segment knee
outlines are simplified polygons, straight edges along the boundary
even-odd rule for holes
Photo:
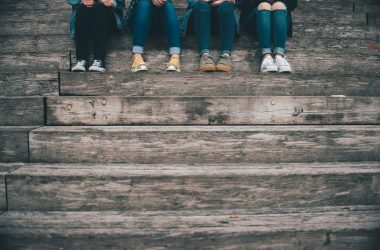
[[[210,12],[211,10],[210,5],[208,3],[204,2],[198,1],[195,6],[196,7],[194,7],[196,11],[203,11],[203,12],[205,11]]]
[[[285,10],[287,9],[286,5],[282,2],[278,1],[279,2],[275,2],[272,6],[272,11],[277,10]]]
[[[258,10],[267,10],[271,11],[272,10],[272,6],[268,3],[264,2],[262,4],[261,2],[258,6]]]
[[[233,12],[234,10],[234,5],[230,2],[225,2],[221,3],[218,7],[218,12],[220,13]]]

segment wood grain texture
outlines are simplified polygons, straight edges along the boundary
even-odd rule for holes
[[[230,97],[105,97],[100,96],[96,97],[52,97],[47,99],[47,125],[125,125],[142,124],[147,125],[151,124],[158,125],[193,125],[228,124],[232,125],[275,124],[380,124],[380,98],[374,97],[302,97],[294,96],[290,97],[272,96]]]
[[[134,126],[80,127],[43,127],[30,132],[30,144],[31,162],[57,163],[62,162],[70,163],[79,162],[149,163],[177,164],[196,163],[260,163],[301,162],[352,161],[380,161],[380,126],[374,126],[146,126],[138,127]]]
[[[28,143],[28,132],[36,127],[20,127],[4,126],[0,126],[0,162],[29,162]]]
[[[112,96],[285,96],[289,95],[296,96],[319,96],[334,95],[357,96],[380,96],[380,82],[377,75],[351,75],[347,74],[343,75],[298,74],[284,75],[279,74],[269,75],[245,73],[220,74],[188,73],[175,74],[159,73],[136,74],[126,73],[111,73],[101,74],[61,72],[60,95],[67,95]]]
[[[306,207],[329,206],[366,205],[380,204],[380,163],[350,163],[332,164],[325,164],[286,164],[270,165],[266,164],[246,165],[224,165],[220,166],[210,165],[202,166],[172,165],[168,166],[134,165],[30,165],[20,168],[8,175],[7,180],[9,210],[46,211],[86,211],[177,210],[210,209],[249,209],[267,207]]]
[[[2,248],[7,249],[24,249],[26,245],[30,249],[57,249],[61,248],[74,249],[118,249],[123,248],[136,249],[266,249],[279,246],[284,249],[327,249],[372,250],[379,246],[380,219],[378,207],[359,206],[355,207],[317,208],[308,210],[296,209],[270,210],[225,210],[169,212],[84,212],[8,212],[0,216],[0,233]]]
[[[44,125],[44,103],[42,97],[0,97],[0,126],[23,126]]]
[[[41,72],[15,72],[7,73],[1,72],[0,75],[0,96],[39,96],[58,95],[58,74],[56,71],[51,72],[46,70]]]
[[[2,210],[3,211],[6,211],[7,209],[7,198],[6,179],[6,175],[7,175],[19,167],[25,165],[22,163],[0,163],[0,214]]]

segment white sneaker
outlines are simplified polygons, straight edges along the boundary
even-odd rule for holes
[[[286,57],[280,57],[275,60],[275,64],[276,64],[278,68],[278,72],[283,73],[291,73],[292,69],[291,71],[291,67],[290,65],[285,58]]]
[[[264,73],[267,72],[278,72],[278,67],[275,62],[273,58],[271,56],[264,58],[262,62],[260,71]]]
[[[86,60],[80,60],[72,67],[71,71],[76,72],[85,72],[86,70],[86,62],[87,64]]]
[[[90,66],[89,71],[98,72],[106,72],[106,69],[103,62],[100,60],[94,60],[92,65]]]

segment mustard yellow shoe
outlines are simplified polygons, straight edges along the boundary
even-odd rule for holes
[[[143,58],[141,54],[134,54],[133,57],[133,63],[131,67],[131,71],[134,72],[144,71],[148,71],[148,67]]]
[[[172,71],[181,72],[181,67],[180,58],[179,54],[175,54],[171,55],[169,62],[167,64],[167,71]]]

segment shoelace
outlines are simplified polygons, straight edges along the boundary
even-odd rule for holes
[[[171,57],[168,63],[170,66],[170,64],[176,66],[178,66],[179,62],[179,57]]]
[[[208,53],[204,53],[201,58],[204,60],[208,59],[212,59],[213,58],[212,55]]]
[[[81,60],[77,62],[77,65],[84,66],[85,66],[86,62],[85,60]]]
[[[277,60],[278,64],[286,66],[290,64],[284,59],[286,58],[281,58]]]
[[[93,65],[99,67],[103,66],[102,65],[102,61],[100,60],[94,60]]]
[[[274,62],[273,58],[269,57],[265,59],[264,58],[264,63],[265,65],[274,64]]]
[[[138,65],[145,64],[145,63],[142,57],[140,56],[136,56],[134,59],[134,63],[136,63]]]

